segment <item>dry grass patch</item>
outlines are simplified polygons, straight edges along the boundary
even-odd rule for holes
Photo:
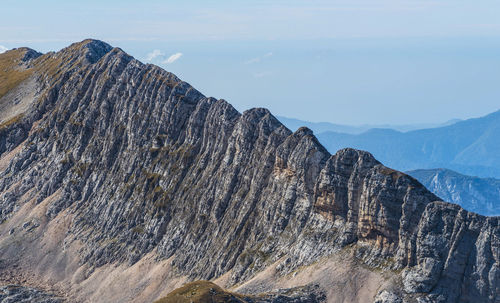
[[[32,74],[32,70],[28,69],[25,69],[20,66],[22,59],[26,53],[27,49],[17,49],[8,51],[0,55],[0,99],[12,89],[16,87],[25,80]]]
[[[195,281],[187,284],[171,292],[165,297],[155,302],[156,303],[220,303],[227,302],[242,303],[247,302],[242,295],[235,294],[225,291],[214,283],[207,281]]]

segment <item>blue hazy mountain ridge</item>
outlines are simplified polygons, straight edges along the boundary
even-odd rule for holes
[[[458,204],[468,210],[485,215],[494,216],[500,215],[500,180],[491,178],[481,178],[464,175],[448,169],[422,169],[406,172],[410,175],[415,178],[435,194],[446,201],[449,201]]]
[[[371,129],[360,134],[352,134],[328,131],[317,133],[318,140],[331,152],[347,147],[365,150],[370,152],[378,159],[386,165],[395,169],[406,171],[418,169],[443,168],[451,169],[463,174],[484,177],[500,178],[500,110],[483,117],[470,119],[455,123],[448,126],[404,132],[397,131],[392,129]]]
[[[396,125],[398,124],[384,124],[376,125],[372,124],[354,125],[346,125],[327,122],[313,122],[281,116],[276,116],[280,121],[290,129],[294,131],[303,126],[307,127],[317,134],[330,131],[351,134],[360,134],[374,128],[391,129],[403,132],[427,128],[433,128],[451,125],[463,120],[457,119],[452,119],[443,123],[430,123],[408,124]]]

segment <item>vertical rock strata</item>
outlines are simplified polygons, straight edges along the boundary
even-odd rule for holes
[[[380,292],[380,302],[418,299],[422,302],[500,302],[500,234],[498,217],[484,217],[465,211],[458,206],[442,202],[413,178],[383,166],[368,153],[352,149],[344,149],[331,156],[306,127],[291,133],[267,109],[258,108],[239,113],[226,101],[205,97],[187,83],[154,65],[143,64],[122,51],[99,41],[85,40],[60,51],[43,55],[24,49],[9,51],[18,53],[17,69],[29,72],[28,81],[34,81],[34,97],[27,110],[0,123],[0,222],[7,222],[25,202],[34,199],[38,204],[52,196],[45,213],[49,222],[65,211],[73,216],[64,243],[83,242],[79,253],[80,263],[97,268],[106,264],[135,263],[151,251],[161,259],[173,258],[172,263],[179,275],[187,275],[191,279],[212,279],[228,273],[231,286],[246,281],[275,262],[280,262],[277,268],[283,275],[348,247],[355,249],[358,260],[372,268],[383,267],[394,271],[400,278],[394,293]],[[0,98],[0,105],[9,103],[17,87]],[[1,237],[12,236],[0,225]],[[5,257],[7,248],[0,247],[0,258]]]

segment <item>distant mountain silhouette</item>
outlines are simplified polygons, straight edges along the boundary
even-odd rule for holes
[[[392,129],[403,132],[427,128],[432,128],[446,126],[454,124],[463,120],[457,119],[452,119],[442,123],[431,123],[409,124],[400,125],[386,124],[377,125],[373,124],[355,125],[348,125],[336,124],[328,122],[313,122],[280,116],[276,116],[280,121],[289,128],[294,131],[305,125],[317,134],[330,131],[351,134],[360,134],[374,128]]]
[[[436,128],[417,130],[403,133],[392,129],[372,129],[358,135],[335,132],[326,132],[318,133],[317,137],[331,153],[346,147],[367,150],[383,163],[398,170],[409,170],[441,167],[451,169],[464,174],[485,177],[491,177],[500,178],[500,110],[484,117],[465,120],[448,126]]]
[[[419,170],[409,171],[408,174],[417,179],[430,190],[444,200],[456,203],[466,209],[480,214],[493,216],[500,215],[500,180],[491,178],[481,178],[464,175],[448,169],[430,169],[428,170]]]

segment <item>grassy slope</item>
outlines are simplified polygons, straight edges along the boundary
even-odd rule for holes
[[[198,303],[217,303],[228,302],[241,303],[246,302],[243,296],[225,291],[214,283],[207,281],[197,281],[195,282],[189,283],[171,292],[165,297],[155,302],[156,303],[191,303],[189,302]]]
[[[17,86],[31,75],[32,71],[28,69],[24,69],[21,67],[19,65],[27,50],[25,49],[16,49],[0,54],[0,99],[9,91]]]

